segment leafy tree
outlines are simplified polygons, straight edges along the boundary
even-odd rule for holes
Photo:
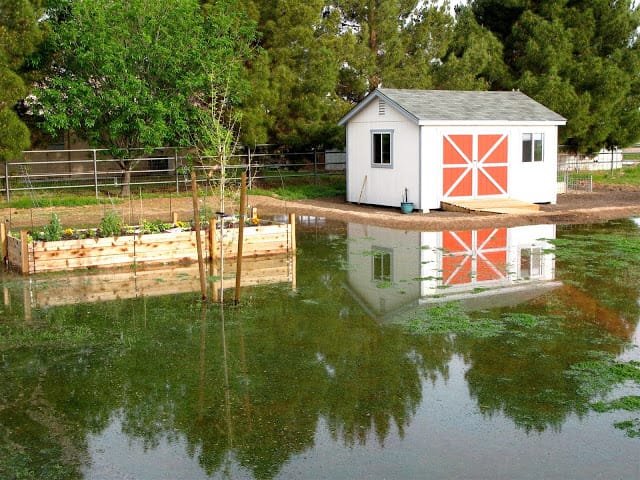
[[[623,146],[640,139],[640,79],[637,74],[640,66],[640,51],[638,47],[638,28],[640,24],[640,12],[634,2],[601,0],[551,1],[511,0],[507,2],[492,0],[474,0],[470,6],[477,22],[496,36],[503,45],[503,56],[508,72],[501,81],[490,81],[491,87],[503,89],[518,88],[566,117],[569,123],[561,133],[560,141],[579,151],[594,151],[606,146]]]
[[[120,161],[123,172],[123,196],[128,194],[131,171],[136,162],[125,160],[136,149],[147,150],[169,144],[188,144],[197,123],[197,111],[218,100],[211,97],[211,92],[233,92],[225,98],[225,108],[237,102],[243,86],[240,81],[241,58],[249,54],[253,33],[252,27],[238,11],[234,0],[219,1],[201,6],[197,0],[178,0],[166,3],[149,0],[92,0],[74,1],[62,0],[48,11],[48,21],[52,30],[51,44],[56,52],[49,73],[36,93],[40,108],[43,112],[42,126],[49,134],[70,129],[93,145],[109,147]]]
[[[0,160],[6,160],[19,155],[22,150],[27,149],[30,145],[30,136],[29,131],[18,115],[15,109],[16,103],[27,95],[27,87],[24,82],[22,69],[26,57],[32,53],[41,39],[41,32],[37,23],[39,8],[38,1],[31,2],[27,0],[0,0],[0,133]]]

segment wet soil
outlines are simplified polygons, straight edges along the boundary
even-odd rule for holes
[[[259,216],[286,215],[293,213],[299,216],[309,216],[409,230],[433,230],[468,229],[496,226],[513,226],[533,224],[578,224],[595,223],[613,219],[640,216],[640,188],[595,186],[593,192],[574,192],[558,195],[557,204],[540,205],[538,212],[527,211],[505,214],[489,214],[448,212],[440,210],[402,214],[399,208],[359,205],[345,202],[344,198],[328,198],[292,201],[262,196],[249,196],[248,204],[257,208]],[[2,209],[0,215],[11,229],[36,227],[49,223],[52,213],[57,213],[64,227],[78,227],[97,226],[107,210],[116,209],[128,224],[133,225],[145,220],[157,220],[170,221],[175,213],[181,221],[189,221],[193,216],[193,205],[191,197],[173,197],[126,201],[113,206],[52,207],[28,209]],[[199,199],[211,205],[210,210],[216,210],[217,199]],[[234,209],[230,207],[226,213],[232,213]]]

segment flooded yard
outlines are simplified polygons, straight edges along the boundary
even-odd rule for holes
[[[417,478],[476,479],[640,479],[640,222],[629,219],[588,226],[537,225],[448,232],[415,232],[302,217],[298,225],[298,254],[281,275],[257,273],[251,285],[243,288],[241,306],[231,306],[232,288],[225,293],[226,305],[200,305],[197,281],[188,269],[131,274],[121,283],[101,275],[59,274],[26,278],[3,273],[0,307],[0,479],[413,479]]]

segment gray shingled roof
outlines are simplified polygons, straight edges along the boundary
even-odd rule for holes
[[[531,122],[552,122],[564,125],[566,119],[519,91],[466,91],[432,90],[389,89],[383,88],[376,91],[379,95],[406,112],[418,121],[480,121]],[[348,114],[344,120],[352,115]]]

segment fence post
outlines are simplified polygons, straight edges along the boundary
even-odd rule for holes
[[[611,150],[611,176],[613,176],[614,166],[614,148],[612,145]]]
[[[318,161],[317,156],[317,152],[316,148],[313,149],[314,157],[314,185],[317,185],[318,183],[317,171]]]
[[[177,148],[175,148],[174,153],[175,156],[174,169],[176,184],[176,194],[179,194],[179,186],[178,159],[178,152]]]
[[[249,146],[247,146],[248,169],[248,187],[250,191],[252,188],[252,182],[251,163],[251,150]]]
[[[7,203],[10,203],[10,196],[9,177],[8,160],[5,160],[4,165],[5,163],[5,181],[6,199]]]
[[[99,196],[98,187],[98,181],[97,162],[97,158],[96,149],[93,149],[93,158],[94,176],[95,196],[97,201]]]

